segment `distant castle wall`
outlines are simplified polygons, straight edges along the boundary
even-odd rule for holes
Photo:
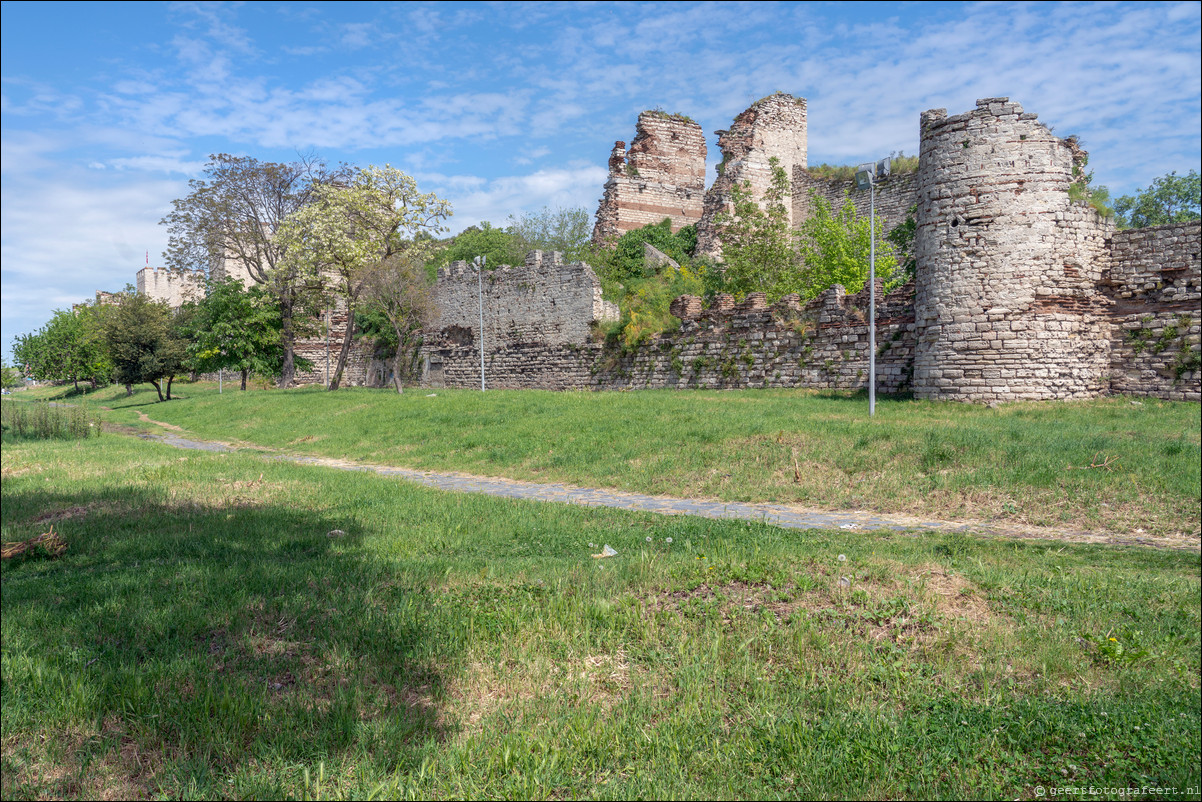
[[[145,267],[136,273],[136,289],[138,293],[144,295],[152,300],[166,303],[171,308],[176,309],[190,302],[197,302],[205,297],[204,276],[196,271],[167,268],[155,268]]]
[[[910,208],[916,206],[916,281],[886,297],[877,296],[877,387],[883,392],[912,390],[917,398],[991,403],[1011,400],[1087,398],[1111,392],[1201,401],[1199,360],[1202,308],[1199,222],[1120,232],[1086,203],[1069,199],[1069,187],[1079,178],[1086,155],[1073,139],[1062,140],[1008,98],[988,98],[967,113],[950,117],[941,109],[922,114],[919,172],[894,176],[878,188],[876,209],[886,231],[904,221]],[[672,303],[681,328],[632,347],[600,343],[582,306],[562,319],[544,305],[536,315],[506,313],[490,327],[513,331],[485,345],[489,387],[593,388],[696,387],[727,388],[760,387],[864,388],[868,383],[868,293],[849,296],[837,286],[802,307],[794,295],[770,307],[754,292],[740,303],[720,294],[707,311],[699,298],[684,296]],[[770,178],[768,159],[776,155],[791,176],[791,222],[796,227],[809,214],[811,189],[836,208],[850,196],[860,217],[868,214],[869,193],[812,175],[805,166],[805,101],[779,94],[758,102],[720,135],[725,167],[708,193],[699,226],[699,247],[712,253],[716,238],[715,217],[727,206],[733,182],[747,180],[760,198]],[[472,346],[478,306],[459,291],[459,323],[443,328],[427,354],[438,367],[436,386],[479,387],[479,354]],[[592,276],[574,289],[551,269],[522,273],[523,292],[546,301],[599,291]]]

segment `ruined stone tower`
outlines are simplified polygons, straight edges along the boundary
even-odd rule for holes
[[[1105,391],[1110,359],[1105,298],[1096,290],[1107,261],[1106,241],[1114,227],[1084,202],[1069,200],[1068,189],[1084,152],[1057,137],[1032,114],[1004,98],[979,99],[974,111],[949,117],[943,108],[922,113],[917,221],[916,347],[913,386],[917,398],[986,402],[1031,399],[1091,397]]]
[[[807,164],[807,132],[806,99],[778,92],[756,102],[735,118],[729,130],[716,132],[723,157],[715,182],[705,194],[704,207],[698,227],[698,252],[717,255],[720,251],[715,222],[716,214],[730,210],[731,190],[736,183],[750,182],[752,195],[758,200],[763,198],[771,183],[770,159],[775,157],[789,178],[793,176],[795,167],[805,168]],[[792,216],[791,204],[786,203]]]
[[[671,218],[673,232],[700,220],[705,189],[706,145],[702,128],[688,117],[657,111],[643,111],[638,118],[635,138],[627,152],[623,141],[616,142],[609,161],[609,175],[597,214],[592,241],[600,245],[636,228]]]

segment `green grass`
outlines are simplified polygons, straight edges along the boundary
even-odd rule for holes
[[[53,526],[70,548],[63,557],[5,561],[1,571],[3,798],[159,796],[201,798],[363,797],[616,798],[1031,798],[1034,786],[1171,786],[1177,798],[1197,798],[1202,730],[1199,557],[1196,553],[946,536],[866,535],[839,531],[789,532],[757,524],[678,518],[442,493],[378,477],[234,454],[192,453],[116,435],[82,441],[3,441],[0,533],[6,542],[28,539]],[[393,416],[433,417],[441,396],[388,403]],[[212,400],[258,404],[266,412],[291,394],[264,393]],[[204,406],[196,398],[153,408],[155,417]],[[323,395],[301,393],[317,415],[337,417]],[[349,407],[375,399],[365,393],[336,396]],[[604,542],[620,552],[613,560],[590,558]],[[491,403],[512,406],[520,399],[496,393]]]
[[[107,405],[106,420],[145,427],[142,416],[176,425],[200,437],[384,464],[617,488],[640,492],[739,501],[774,501],[827,509],[856,509],[1022,525],[1041,525],[1153,535],[1199,535],[1202,437],[1198,404],[1117,398],[1071,403],[1015,403],[1000,408],[882,398],[875,419],[868,419],[864,395],[769,390],[608,392],[468,391],[411,389],[403,396],[370,389],[227,392],[220,395],[209,385],[184,385],[181,400],[158,404],[153,390],[140,389],[129,399],[119,387],[89,395],[91,406]]]

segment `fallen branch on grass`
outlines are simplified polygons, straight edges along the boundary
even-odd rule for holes
[[[1097,468],[1101,468],[1109,472],[1113,470],[1113,468],[1118,466],[1117,459],[1117,455],[1113,455],[1105,456],[1099,463],[1098,458],[1103,452],[1096,452],[1090,465],[1086,466],[1066,466],[1066,470],[1083,470]]]
[[[52,525],[50,530],[29,540],[12,543],[5,543],[0,546],[0,559],[10,559],[21,555],[29,551],[40,548],[50,557],[57,557],[67,550],[67,545],[54,531]]]

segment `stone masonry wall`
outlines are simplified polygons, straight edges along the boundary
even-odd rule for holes
[[[196,302],[204,298],[205,294],[203,274],[195,271],[169,268],[154,268],[146,267],[136,273],[136,291],[155,301],[165,302],[171,309],[177,309],[189,302]]]
[[[917,257],[915,395],[920,398],[989,402],[1028,399],[1092,397],[1106,391],[1110,368],[1109,301],[1097,290],[1107,261],[1106,245],[1114,226],[1082,202],[1073,203],[1067,194],[1078,149],[1058,138],[1019,105],[1001,97],[979,100],[973,111],[948,118],[944,109],[922,114],[916,252]]]
[[[1151,396],[1177,400],[1202,401],[1202,372],[1199,368],[1202,310],[1202,266],[1199,255],[1202,250],[1202,222],[1195,222],[1116,232],[1112,238],[1109,272],[1104,285],[1114,304],[1111,310],[1110,385],[1112,392]]]
[[[590,341],[578,343],[519,343],[485,352],[488,388],[582,389],[721,388],[801,387],[855,389],[867,386],[868,351],[867,290],[851,297],[836,286],[803,307],[793,295],[769,308],[762,293],[754,293],[737,305],[730,295],[719,295],[710,309],[702,311],[700,298],[685,295],[673,302],[673,313],[681,318],[681,329],[649,340],[632,349]],[[880,393],[901,392],[909,387],[914,346],[913,287],[909,285],[886,297],[878,296],[877,377]],[[479,351],[467,344],[447,344],[427,352],[438,365],[424,383],[433,387],[479,388]]]
[[[731,191],[736,183],[749,182],[754,197],[761,200],[771,183],[770,159],[775,157],[788,176],[792,176],[797,167],[805,168],[807,164],[807,132],[806,99],[778,92],[758,101],[735,118],[729,130],[717,132],[723,159],[715,182],[705,194],[704,207],[698,226],[698,252],[717,256],[720,252],[715,219],[718,214],[731,209]]]
[[[559,355],[589,343],[594,323],[618,318],[617,306],[602,299],[600,283],[590,267],[583,263],[563,264],[561,254],[535,251],[527,256],[526,265],[486,271],[483,278],[484,349],[486,353],[486,378],[490,387],[566,387],[556,375],[563,369]],[[440,271],[433,295],[436,317],[425,330],[424,360],[426,364],[424,382],[430,386],[479,387],[480,284],[475,270],[458,261]],[[489,358],[498,365],[495,375],[488,367]]]
[[[670,218],[673,232],[700,220],[705,191],[706,149],[704,134],[698,124],[684,117],[655,111],[644,111],[639,116],[636,126],[636,136],[627,152],[623,141],[616,142],[609,161],[609,177],[598,209],[592,240],[599,245],[611,241],[627,231]]]

